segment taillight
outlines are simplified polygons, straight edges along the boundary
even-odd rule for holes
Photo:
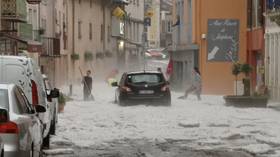
[[[129,87],[123,86],[121,88],[122,91],[127,92],[132,92],[132,91]]]
[[[39,103],[38,97],[38,93],[37,86],[34,80],[31,80],[32,86],[32,104],[34,105],[38,105]]]
[[[19,133],[19,129],[16,123],[12,122],[4,122],[6,123],[1,123],[0,126],[0,133],[9,134],[17,134]]]
[[[167,85],[166,85],[162,87],[161,90],[163,92],[165,92],[169,90],[169,86]]]

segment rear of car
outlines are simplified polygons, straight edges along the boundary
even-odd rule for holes
[[[4,143],[5,157],[13,157],[15,156],[20,157],[39,156],[41,148],[42,142],[42,131],[43,127],[39,119],[35,115],[35,109],[33,109],[31,104],[29,104],[22,90],[18,87],[14,85],[6,85],[0,84],[0,135]]]
[[[21,87],[23,90],[29,102],[33,105],[41,105],[45,107],[47,112],[40,114],[40,119],[42,120],[44,128],[43,134],[45,139],[44,142],[44,146],[48,147],[49,145],[49,132],[51,124],[51,116],[50,107],[46,102],[47,98],[45,89],[44,88],[43,78],[39,67],[35,62],[33,59],[27,57],[21,56],[0,56],[0,83],[12,83],[17,85]]]
[[[120,82],[118,92],[119,92],[118,99],[120,104],[125,105],[123,104],[128,104],[134,102],[153,102],[157,103],[161,105],[171,105],[171,96],[168,83],[165,79],[162,73],[158,72],[147,72],[143,71],[145,72],[137,72],[125,73],[122,78]]]

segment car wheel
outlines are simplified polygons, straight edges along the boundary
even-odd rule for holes
[[[34,157],[34,147],[32,143],[30,152],[29,157]]]
[[[51,135],[55,135],[56,131],[56,126],[55,117],[53,121],[51,121],[50,132]]]
[[[165,98],[163,102],[162,102],[164,106],[171,106],[171,98],[167,98],[166,100]]]
[[[1,157],[4,157],[4,150],[2,150],[1,153]]]
[[[118,105],[122,106],[126,106],[126,102],[123,100],[119,98],[118,101]]]
[[[49,148],[50,144],[50,134],[48,134],[43,140],[43,147],[45,148]]]

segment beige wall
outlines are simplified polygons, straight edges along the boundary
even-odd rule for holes
[[[109,7],[109,3],[104,3],[106,7],[102,7],[103,0],[94,0],[91,9],[90,4],[90,0],[82,0],[82,3],[80,5],[78,0],[74,0],[75,12],[73,15],[73,5],[72,0],[67,1],[68,5],[68,9],[67,9],[69,17],[67,24],[68,26],[68,41],[69,55],[68,59],[69,67],[69,82],[72,83],[80,82],[81,76],[79,69],[81,67],[83,74],[87,70],[92,70],[95,78],[102,79],[108,74],[110,70],[116,67],[114,57],[112,58],[96,59],[96,52],[103,52],[109,50],[114,55],[116,52],[116,40],[110,36],[111,16],[111,11]],[[85,62],[84,55],[85,51],[93,52],[94,60],[89,62]],[[80,59],[76,61],[71,60],[70,54],[75,53],[79,53]],[[92,23],[93,29],[93,38],[91,41],[89,38],[89,23]],[[78,37],[78,22],[81,21],[81,34],[82,36],[80,40]],[[101,25],[104,24],[105,34],[103,39],[101,42]],[[74,32],[73,29],[73,21],[74,23]]]
[[[159,48],[160,44],[160,0],[153,0],[152,3],[152,10],[154,14],[151,19],[151,25],[152,26],[148,27],[148,40],[150,44],[148,45],[152,48]]]
[[[200,48],[200,67],[202,74],[203,92],[207,94],[234,94],[234,87],[235,77],[231,74],[232,62],[207,62],[207,40],[201,38],[202,33],[207,35],[207,21],[214,18],[219,19],[236,19],[240,21],[239,34],[239,62],[243,63],[246,62],[247,38],[246,31],[247,33],[247,1],[241,0],[213,0],[209,1],[201,0],[195,0],[194,17],[195,17],[193,35],[194,33],[194,42],[198,44]]]

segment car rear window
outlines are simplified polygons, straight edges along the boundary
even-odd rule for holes
[[[163,78],[163,76],[159,74],[154,74],[150,73],[152,74],[136,74],[128,75],[127,80],[128,83],[138,84],[145,83],[149,83],[151,84],[156,83],[160,83],[164,81]]]
[[[3,89],[0,89],[0,107],[5,109],[9,109],[9,107],[8,94],[7,90]]]

